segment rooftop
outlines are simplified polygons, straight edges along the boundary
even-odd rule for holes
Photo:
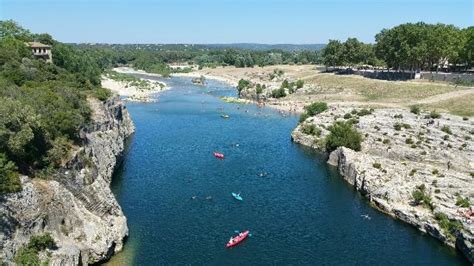
[[[43,44],[39,42],[28,42],[28,46],[32,48],[51,48],[51,46],[49,45]]]

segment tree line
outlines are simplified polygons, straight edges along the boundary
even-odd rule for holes
[[[362,65],[383,66],[397,70],[438,70],[448,64],[451,70],[464,70],[469,69],[474,66],[474,27],[470,27],[461,29],[452,25],[440,24],[430,24],[419,22],[417,23],[405,23],[389,29],[382,29],[375,37],[375,44],[366,44],[359,41],[355,38],[350,38],[343,42],[336,40],[330,40],[328,44],[322,51],[322,60],[325,66],[358,66]]]
[[[186,45],[182,44],[172,45],[150,44],[77,44],[76,47],[87,52],[97,58],[102,68],[124,65],[130,65],[144,70],[149,72],[167,75],[178,70],[169,68],[167,64],[174,63],[183,63],[191,65],[196,65],[201,68],[205,67],[212,68],[220,66],[251,67],[284,64],[316,64],[321,63],[321,55],[320,51],[305,50],[297,51],[287,51],[275,49],[262,51],[258,51],[224,47],[208,47],[201,45]]]

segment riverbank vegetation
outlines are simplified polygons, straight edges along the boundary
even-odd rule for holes
[[[95,97],[101,100],[106,100],[110,95],[109,91],[100,87],[100,75],[102,71],[100,64],[94,56],[71,46],[57,42],[49,34],[34,34],[16,24],[12,21],[0,21],[0,179],[2,183],[0,187],[0,194],[21,190],[18,173],[41,176],[45,176],[51,170],[60,165],[60,161],[66,157],[69,150],[80,142],[79,131],[90,122],[91,111],[87,102],[87,97]],[[29,47],[24,43],[33,40],[52,45],[53,55],[53,64],[34,58]]]
[[[208,45],[195,45],[139,44],[77,44],[75,47],[97,58],[102,68],[107,68],[126,65],[152,73],[160,74],[167,76],[173,73],[189,72],[192,66],[197,66],[198,69],[207,68],[214,68],[224,66],[234,66],[239,68],[285,64],[316,64],[321,62],[320,50],[312,50],[290,51],[278,49],[264,50],[259,51],[240,48],[224,47],[215,47]],[[172,68],[168,64],[182,64],[188,66],[183,68]]]

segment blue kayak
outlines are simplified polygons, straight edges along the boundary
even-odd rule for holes
[[[240,201],[244,200],[243,199],[240,195],[240,192],[239,194],[232,192],[232,196],[236,199]]]

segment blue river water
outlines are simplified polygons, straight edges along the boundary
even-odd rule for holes
[[[274,110],[248,105],[224,103],[218,96],[235,96],[235,89],[216,81],[210,81],[207,87],[194,86],[189,78],[175,78],[165,80],[173,88],[162,93],[157,103],[128,103],[127,107],[136,125],[136,132],[130,141],[129,148],[123,163],[114,176],[112,188],[128,220],[130,235],[122,252],[114,256],[109,265],[168,265],[172,264],[213,265],[288,265],[469,265],[462,255],[424,234],[373,209],[363,197],[343,181],[334,169],[327,166],[321,155],[291,142],[290,133],[297,123],[297,116],[283,116]],[[251,230],[252,236],[231,250],[224,246],[235,230]],[[243,202],[234,200],[230,192],[241,192]],[[214,150],[225,154],[225,160],[216,159],[213,155]],[[222,119],[221,114],[228,114],[230,119]],[[367,213],[372,219],[363,219]]]

